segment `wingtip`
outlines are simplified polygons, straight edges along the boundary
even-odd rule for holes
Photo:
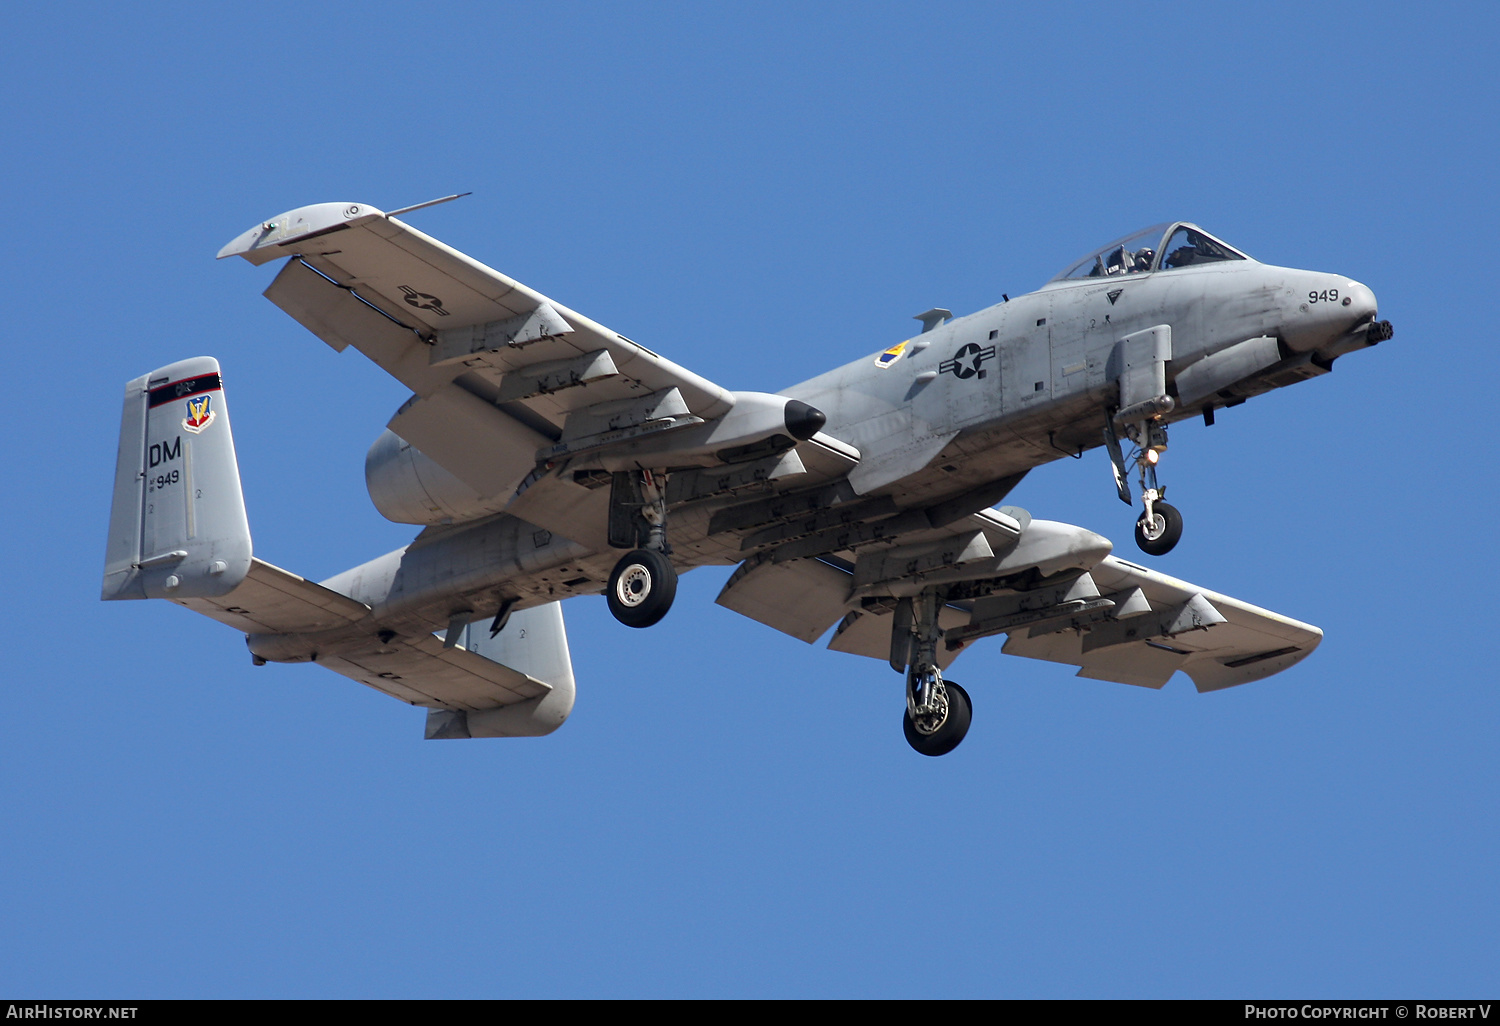
[[[368,204],[350,203],[321,203],[291,210],[256,225],[242,233],[219,250],[215,259],[240,256],[258,265],[288,254],[287,245],[309,236],[338,229],[351,224],[386,216],[384,212]]]

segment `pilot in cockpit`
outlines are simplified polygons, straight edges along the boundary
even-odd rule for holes
[[[1108,257],[1104,273],[1109,276],[1140,273],[1150,269],[1155,254],[1151,248],[1145,247],[1132,253],[1122,245],[1111,252]]]

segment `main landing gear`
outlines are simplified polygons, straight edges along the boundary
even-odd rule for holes
[[[893,626],[891,661],[893,668],[906,671],[906,709],[903,722],[905,737],[913,749],[921,754],[934,757],[946,754],[958,746],[967,734],[972,718],[972,705],[967,692],[954,682],[944,679],[936,659],[937,643],[942,633],[936,619],[944,601],[936,589],[927,589],[913,599],[902,599],[898,605]]]
[[[634,548],[618,561],[610,575],[606,589],[607,603],[612,614],[621,623],[634,628],[650,627],[660,621],[672,607],[677,587],[677,573],[668,559],[671,550],[666,540],[665,475],[645,470],[615,473],[612,480],[609,515],[609,543],[615,548]]]
[[[646,549],[639,549],[629,553],[618,562],[610,575],[606,593],[609,610],[623,625],[639,628],[649,627],[660,621],[670,609],[675,597],[677,578],[676,572],[662,552]]]
[[[1183,528],[1183,518],[1177,509],[1163,500],[1165,488],[1158,483],[1156,468],[1161,456],[1168,449],[1167,425],[1153,418],[1134,421],[1126,425],[1126,436],[1137,446],[1131,457],[1138,471],[1144,509],[1135,526],[1135,537],[1138,547],[1148,555],[1159,556],[1170,552],[1180,540]],[[1125,460],[1115,431],[1114,418],[1107,416],[1105,435],[1119,496],[1127,505],[1132,505]]]
[[[931,688],[928,700],[933,704],[917,706],[917,714],[913,714],[914,701],[911,681],[908,682],[908,709],[903,718],[903,727],[906,740],[914,750],[923,755],[934,757],[946,754],[958,746],[967,734],[972,719],[972,707],[968,693],[954,681],[943,680],[940,673],[934,672],[931,681],[925,686]]]

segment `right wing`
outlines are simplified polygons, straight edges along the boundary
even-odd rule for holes
[[[247,232],[220,250],[219,258],[240,255],[256,265],[287,255],[301,258],[286,265],[266,295],[338,350],[352,344],[425,399],[461,375],[473,373],[496,384],[496,394],[484,398],[518,402],[557,430],[568,412],[580,406],[676,388],[689,412],[707,418],[718,416],[734,403],[727,391],[526,286],[368,205],[335,203],[299,208]],[[534,370],[530,383],[518,381],[501,397],[498,388],[504,373],[555,361],[575,361],[575,366]],[[366,336],[370,326],[391,328]],[[358,317],[355,306],[366,308],[370,316]]]

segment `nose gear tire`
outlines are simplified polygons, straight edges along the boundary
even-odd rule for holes
[[[944,755],[956,748],[966,735],[972,720],[972,707],[970,698],[965,690],[952,681],[944,679],[943,684],[948,698],[948,714],[941,726],[930,735],[924,735],[917,730],[908,712],[903,714],[903,722],[906,739],[913,749],[921,754],[934,757]]]
[[[676,593],[677,573],[665,556],[653,550],[641,549],[630,552],[618,562],[611,573],[606,590],[607,602],[612,615],[621,623],[631,627],[644,628],[659,622],[671,608]]]
[[[1135,530],[1136,543],[1140,549],[1150,555],[1157,556],[1164,555],[1173,549],[1180,539],[1183,528],[1183,517],[1174,507],[1164,502],[1158,501],[1153,504],[1154,515],[1149,523],[1145,514],[1138,519]]]

